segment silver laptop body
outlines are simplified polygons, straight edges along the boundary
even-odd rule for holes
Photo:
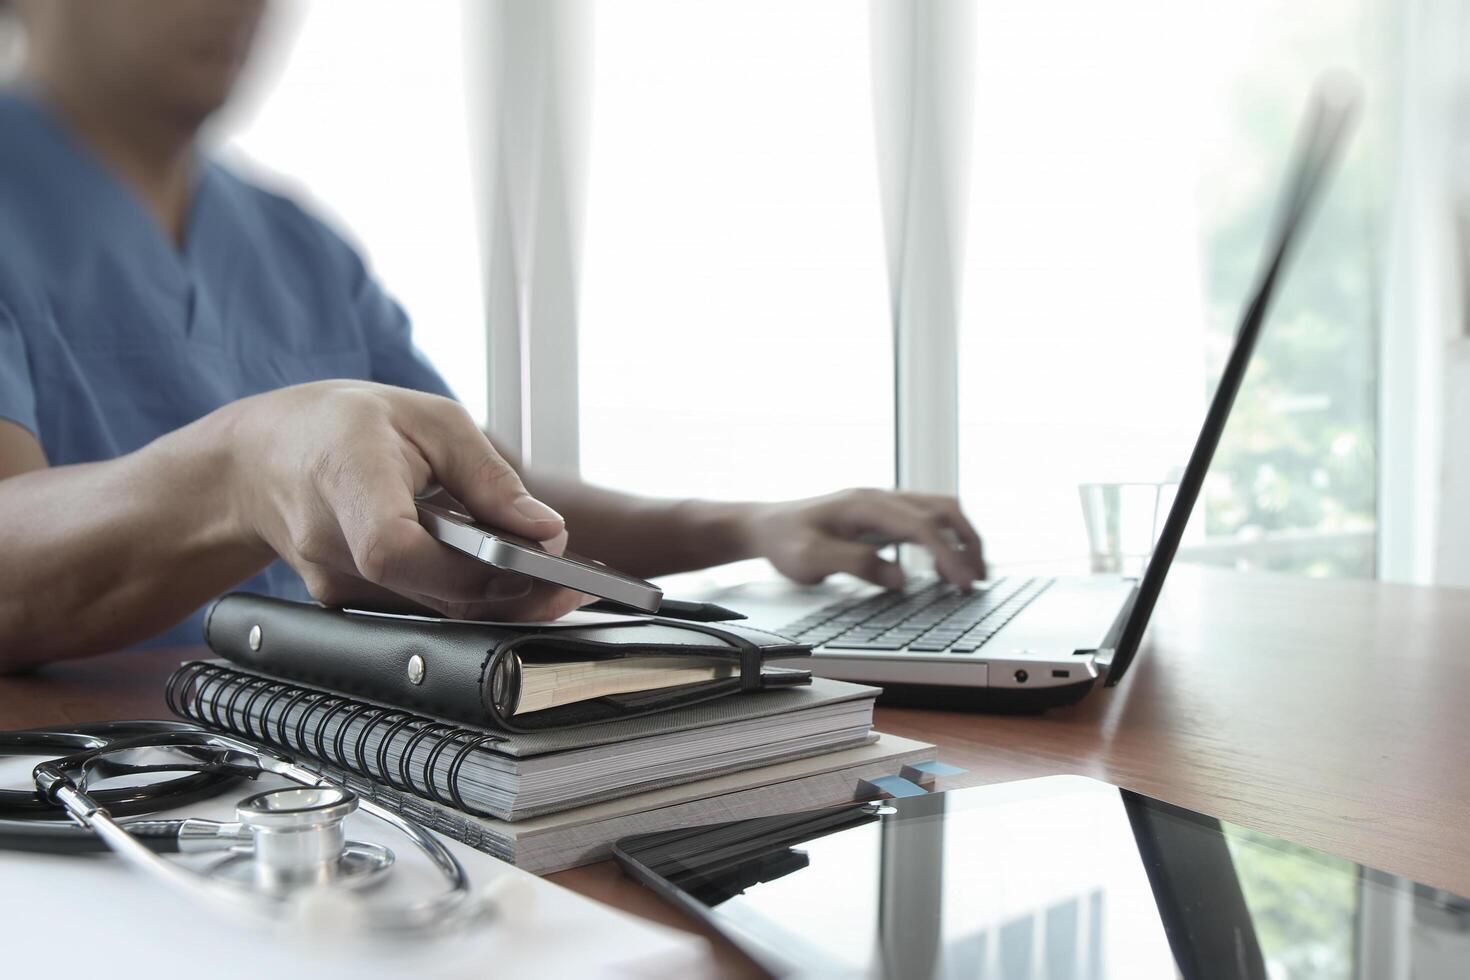
[[[927,624],[927,618],[905,630],[902,614],[961,599],[954,590],[931,579],[918,580],[899,594],[860,582],[808,587],[773,580],[745,583],[720,591],[709,597],[715,603],[747,613],[752,623],[815,644],[811,668],[821,676],[888,685],[912,685],[1027,690],[1054,689],[1047,701],[1062,703],[1067,688],[1079,698],[1099,679],[1107,652],[1113,649],[1137,590],[1137,580],[1112,576],[1047,578],[1008,577],[977,584],[973,603],[961,623],[981,614],[977,622],[950,642],[952,613],[910,640],[907,633]],[[857,609],[857,616],[877,606],[878,612],[851,624],[842,619],[843,611]]]

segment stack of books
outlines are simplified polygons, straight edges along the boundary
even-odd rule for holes
[[[210,613],[205,639],[224,659],[185,662],[171,678],[167,694],[173,711],[207,726],[278,746],[359,793],[440,832],[535,873],[547,873],[607,858],[614,840],[635,834],[834,805],[879,795],[871,783],[936,758],[934,746],[873,732],[871,715],[878,689],[762,666],[749,645],[737,656],[720,656],[718,643],[703,651],[673,649],[638,621],[534,628],[455,624],[370,616],[246,596],[226,596]],[[791,641],[753,637],[758,645],[789,658]],[[473,664],[451,650],[470,634],[477,636]],[[743,642],[754,632],[722,625],[716,632]],[[700,625],[698,643],[710,647],[708,628]],[[442,689],[426,691],[431,670]],[[521,653],[496,655],[507,644]]]

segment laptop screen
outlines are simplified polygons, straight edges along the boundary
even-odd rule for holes
[[[1346,81],[1335,79],[1320,84],[1315,92],[1298,143],[1279,212],[1278,223],[1264,260],[1258,283],[1245,308],[1237,336],[1180,483],[1178,491],[1141,580],[1108,666],[1107,686],[1118,684],[1136,653],[1168,571],[1178,549],[1242,382],[1273,296],[1306,219],[1338,157],[1357,114],[1357,91]]]

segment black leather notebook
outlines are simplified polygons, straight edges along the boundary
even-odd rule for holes
[[[236,592],[217,599],[205,618],[205,641],[215,653],[248,669],[480,727],[517,733],[587,725],[653,714],[729,696],[810,683],[810,672],[768,666],[767,659],[808,656],[810,647],[770,632],[739,624],[689,622],[661,617],[604,617],[586,626],[484,623],[344,610]],[[523,712],[529,680],[544,681],[552,670],[557,676],[537,685],[537,705],[568,697],[568,688],[597,695]]]

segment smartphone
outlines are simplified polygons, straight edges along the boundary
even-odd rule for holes
[[[540,543],[479,524],[468,514],[441,505],[417,501],[419,522],[437,539],[455,549],[495,567],[592,595],[645,612],[658,612],[663,592],[651,583],[623,574],[597,561],[567,552],[559,556],[547,552]]]

